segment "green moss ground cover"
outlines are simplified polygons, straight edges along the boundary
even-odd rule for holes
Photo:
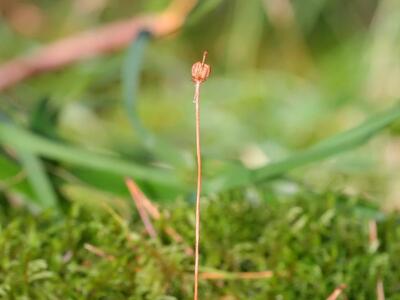
[[[214,199],[203,201],[201,263],[204,272],[249,272],[270,270],[274,272],[274,277],[257,280],[245,280],[231,279],[201,282],[201,299],[325,299],[339,284],[346,284],[345,295],[350,299],[374,299],[376,294],[376,283],[379,278],[383,280],[387,299],[400,299],[400,226],[398,214],[384,215],[363,200],[339,196],[329,193],[317,195],[307,192],[294,196],[273,196],[268,192],[249,193],[236,191]],[[193,244],[194,210],[190,204],[180,202],[163,207],[163,218],[154,224],[160,234],[159,240],[150,240],[146,235],[140,220],[133,209],[130,219],[119,218],[108,209],[93,208],[76,204],[69,209],[64,219],[57,219],[50,214],[35,215],[13,209],[2,208],[0,233],[0,299],[190,299],[192,295],[192,272],[193,258],[184,253],[185,245]],[[379,245],[370,245],[369,240],[368,221],[377,217]],[[184,244],[174,243],[162,230],[167,226],[171,226],[184,237]],[[107,257],[101,257],[86,249],[84,244],[89,244],[101,249]]]

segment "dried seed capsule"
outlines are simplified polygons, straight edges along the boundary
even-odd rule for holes
[[[196,83],[201,83],[205,81],[206,81],[209,76],[211,71],[211,67],[207,64],[205,64],[205,61],[208,54],[206,50],[203,55],[203,59],[202,62],[196,62],[192,67],[192,80]]]

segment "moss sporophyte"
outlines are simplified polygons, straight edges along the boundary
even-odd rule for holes
[[[196,120],[196,145],[197,167],[197,182],[196,203],[195,242],[195,257],[194,280],[194,300],[198,300],[198,289],[199,267],[199,253],[200,231],[200,199],[202,180],[202,167],[201,154],[200,131],[200,88],[201,84],[207,80],[209,76],[211,71],[211,67],[205,63],[208,53],[206,50],[203,55],[202,61],[196,62],[192,67],[192,79],[195,84],[195,90],[194,97]]]

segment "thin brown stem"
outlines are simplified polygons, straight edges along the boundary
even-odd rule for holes
[[[211,70],[210,66],[204,63],[207,57],[208,52],[206,50],[203,54],[203,58],[201,62],[196,62],[192,67],[192,79],[195,84],[195,90],[194,97],[196,116],[196,135],[197,169],[197,182],[196,205],[196,218],[195,249],[195,253],[194,296],[194,300],[198,300],[198,291],[199,269],[199,253],[200,231],[200,198],[202,182],[202,175],[201,154],[200,131],[200,85],[209,77]]]
[[[195,86],[195,98],[196,124],[196,144],[197,166],[197,181],[196,204],[196,220],[195,224],[196,228],[195,241],[195,263],[194,286],[194,300],[198,300],[198,295],[199,261],[199,254],[200,232],[200,199],[202,180],[202,167],[201,154],[200,131],[200,82],[197,82]]]

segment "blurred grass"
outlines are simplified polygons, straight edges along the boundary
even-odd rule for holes
[[[156,137],[143,126],[142,122],[137,113],[137,101],[138,87],[140,83],[141,65],[147,46],[150,41],[151,34],[143,30],[133,42],[126,55],[126,60],[123,65],[122,72],[122,84],[124,107],[133,129],[139,135],[139,140],[148,150],[148,151],[153,153],[162,160],[175,166],[176,167],[183,167],[187,164],[178,149]]]
[[[14,126],[0,123],[0,139],[4,144],[16,148],[19,152],[19,156],[23,165],[26,170],[31,183],[37,194],[37,198],[42,202],[42,207],[55,206],[56,198],[42,164],[35,155],[39,154],[47,158],[60,160],[81,167],[91,168],[100,171],[105,171],[122,176],[131,176],[138,179],[168,185],[174,188],[186,189],[186,182],[173,173],[165,170],[145,167],[107,155],[103,155],[64,145],[36,136]],[[232,188],[264,181],[270,178],[281,176],[296,168],[352,149],[363,144],[373,136],[392,123],[400,117],[400,106],[396,105],[393,109],[371,118],[356,128],[352,129],[326,140],[307,150],[261,168],[250,171],[239,165],[231,165],[226,162],[215,176],[205,182],[205,192],[220,192]],[[144,131],[141,135],[147,135]]]
[[[57,208],[58,204],[57,197],[44,166],[42,161],[36,156],[30,152],[20,149],[16,152],[24,170],[26,171],[28,179],[36,194],[35,198],[41,208]]]
[[[2,141],[7,144],[31,153],[43,155],[49,158],[63,160],[70,163],[100,170],[109,171],[117,174],[142,178],[161,183],[175,185],[177,181],[166,171],[153,169],[122,160],[116,157],[97,154],[80,149],[54,142],[29,133],[12,125],[0,124],[0,133]]]

